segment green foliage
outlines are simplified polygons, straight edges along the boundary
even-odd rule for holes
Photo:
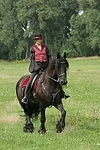
[[[34,34],[41,33],[43,34],[45,43],[47,44],[51,52],[51,54],[55,54],[58,51],[62,50],[63,41],[67,38],[70,31],[69,30],[70,27],[69,20],[72,14],[77,12],[76,11],[77,5],[76,0],[74,0],[70,2],[70,0],[66,1],[60,1],[56,0],[55,2],[52,0],[46,1],[48,0],[40,0],[42,1],[36,0],[28,0],[30,1],[24,0],[6,1],[0,0],[0,11],[1,9],[0,16],[1,16],[0,23],[0,27],[1,29],[0,34],[1,40],[0,38],[0,43],[2,43],[10,49],[9,54],[10,58],[7,59],[21,59],[27,57],[29,49],[32,44],[33,36]],[[24,45],[20,43],[23,43],[24,40]],[[15,51],[15,53],[12,52]]]
[[[46,43],[47,44],[52,55],[54,55],[58,52],[61,51],[61,52],[70,48],[69,57],[83,56],[87,56],[100,55],[100,1],[98,0],[65,0],[61,1],[59,0],[55,0],[55,2],[52,0],[27,0],[10,0],[4,1],[6,0],[0,0],[0,46],[1,54],[0,59],[6,59],[11,60],[28,58],[29,49],[33,43],[33,38],[34,34],[38,34],[39,33],[43,34],[45,44]],[[6,47],[7,49],[7,57],[4,57]]]
[[[91,0],[79,0],[80,6],[80,12],[77,16],[73,15],[72,16],[70,20],[71,28],[71,30],[69,40],[73,47],[74,50],[76,47],[76,57],[78,51],[78,56],[91,56],[96,55],[100,56],[100,12],[96,6],[100,3],[98,0],[97,1]]]

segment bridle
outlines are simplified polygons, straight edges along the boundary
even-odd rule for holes
[[[43,81],[42,83],[42,86],[45,92],[50,95],[52,96],[52,104],[53,104],[55,99],[57,95],[60,91],[59,87],[56,93],[52,93],[48,90],[46,88],[44,85]],[[65,73],[58,74],[57,72],[58,79],[56,81],[56,79],[52,77],[47,75],[47,77],[57,83],[59,83],[59,77],[64,76],[67,74]],[[66,63],[64,62],[59,62],[64,64]],[[57,64],[54,65],[57,66]],[[52,105],[51,104],[51,106],[52,106]]]
[[[57,72],[58,79],[57,80],[49,76],[46,76],[49,78],[54,81],[58,83],[59,81],[59,77],[64,76],[67,74],[65,73],[58,74]],[[63,62],[59,62],[62,64],[65,64],[64,60]],[[57,66],[57,62],[56,61],[55,68]]]
[[[58,83],[59,81],[59,77],[67,75],[64,73],[62,73],[58,75],[57,74],[58,78],[57,80],[49,76],[46,76],[49,78],[54,81]]]
[[[52,96],[52,102],[51,107],[52,105],[53,104],[55,99],[57,95],[60,91],[60,89],[58,89],[56,93],[52,93],[46,89],[46,88],[42,82],[42,86],[45,92],[50,95]]]

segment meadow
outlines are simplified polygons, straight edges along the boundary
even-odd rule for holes
[[[99,150],[100,148],[100,57],[93,57],[91,58],[84,58],[68,59],[70,66],[68,72],[68,85],[63,87],[64,91],[70,95],[70,98],[66,100],[64,98],[63,101],[64,107],[67,112],[66,123],[66,127],[62,133],[56,133],[55,125],[59,119],[60,115],[59,111],[54,108],[54,107],[46,109],[46,118],[47,116],[46,127],[47,131],[45,135],[39,135],[38,131],[40,124],[40,116],[35,120],[33,119],[35,130],[33,133],[23,133],[23,126],[25,122],[24,114],[22,109],[19,104],[17,99],[15,90],[16,84],[20,77],[28,73],[29,61],[8,62],[4,61],[0,61],[0,150]]]

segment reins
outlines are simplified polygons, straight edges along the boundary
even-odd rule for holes
[[[49,76],[46,76],[49,78],[58,83],[59,82],[59,78],[57,80]],[[66,73],[62,73],[57,76],[59,77],[64,76],[65,74]]]
[[[49,78],[58,83],[60,81],[58,80],[57,80],[49,76],[46,76]]]

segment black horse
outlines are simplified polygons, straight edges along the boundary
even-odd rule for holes
[[[34,127],[33,126],[31,119],[33,115],[38,116],[39,113],[41,113],[41,120],[40,118],[41,123],[39,131],[39,133],[43,133],[42,134],[46,132],[45,125],[46,118],[45,113],[45,109],[50,106],[53,106],[58,109],[61,113],[61,117],[59,121],[57,122],[56,127],[56,132],[62,132],[65,126],[65,122],[66,112],[64,109],[62,102],[62,98],[64,97],[64,93],[61,86],[67,84],[66,75],[67,77],[67,70],[69,66],[69,64],[67,60],[66,59],[66,53],[62,56],[58,53],[56,58],[52,59],[44,73],[40,74],[35,82],[35,90],[36,94],[34,98],[33,91],[33,86],[28,95],[28,101],[27,105],[22,103],[21,101],[24,95],[25,87],[23,84],[27,83],[30,76],[28,75],[24,76],[20,78],[16,85],[16,93],[20,104],[24,110],[24,111],[26,118],[26,122],[24,128],[23,127],[24,132],[33,132]]]

